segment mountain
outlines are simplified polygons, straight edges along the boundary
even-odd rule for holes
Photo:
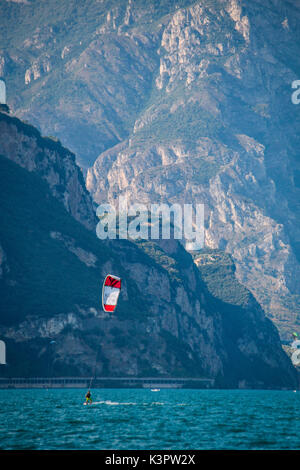
[[[47,1],[29,0],[21,3],[3,1],[0,6],[1,17],[7,19],[1,23],[0,75],[6,77],[9,103],[13,112],[39,126],[43,133],[57,136],[76,154],[78,163],[88,172],[86,184],[96,203],[104,200],[115,203],[120,195],[127,195],[130,202],[205,203],[206,248],[222,250],[233,256],[238,280],[249,289],[278,327],[284,340],[299,326],[299,223],[299,107],[292,103],[292,83],[300,77],[299,43],[300,2],[288,0],[267,0],[263,3],[237,0],[179,0],[175,3],[167,0],[143,2],[136,0]]]
[[[214,378],[219,387],[297,387],[297,375],[287,355],[282,349],[278,332],[251,294],[238,284],[234,277],[225,281],[235,295],[224,300],[213,291],[211,283],[206,281],[193,259],[176,240],[137,241],[117,240],[98,240],[93,226],[92,201],[86,191],[81,173],[71,153],[59,143],[42,136],[36,129],[14,117],[0,112],[0,189],[1,230],[0,235],[0,306],[1,310],[0,337],[6,343],[8,365],[0,369],[1,376],[93,375],[118,376],[185,376]],[[100,306],[101,284],[108,271],[123,278],[123,287],[117,311],[113,316],[104,313]],[[217,284],[226,277],[220,272]]]

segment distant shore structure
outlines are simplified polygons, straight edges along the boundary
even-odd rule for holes
[[[0,77],[0,104],[6,105],[6,84],[4,78]]]
[[[0,340],[0,363],[1,365],[5,365],[6,363],[6,346],[4,341]]]

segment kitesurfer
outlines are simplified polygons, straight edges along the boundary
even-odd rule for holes
[[[88,404],[91,404],[92,402],[92,400],[90,391],[89,389],[85,396],[86,400],[87,405]]]

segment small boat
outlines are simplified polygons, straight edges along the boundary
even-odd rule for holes
[[[160,389],[151,389],[152,392],[156,392],[160,391]]]

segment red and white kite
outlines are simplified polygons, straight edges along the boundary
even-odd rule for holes
[[[103,284],[102,295],[102,304],[104,312],[114,312],[117,305],[118,299],[121,289],[121,279],[113,275],[107,275],[105,279]]]

